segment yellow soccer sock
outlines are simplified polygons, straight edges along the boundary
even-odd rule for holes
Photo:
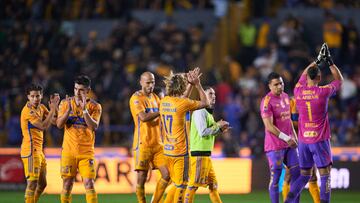
[[[185,192],[185,201],[183,202],[188,203],[193,203],[194,201],[195,194],[197,189],[199,188],[195,187],[187,187],[186,191]]]
[[[153,198],[152,203],[156,203],[160,202],[162,198],[166,188],[168,184],[168,181],[167,181],[162,178],[158,181],[154,194],[153,193]]]
[[[182,203],[184,199],[184,195],[186,186],[180,186],[182,187],[177,187],[175,193],[174,198],[174,202],[180,202]]]
[[[34,196],[34,202],[37,203],[43,191],[37,190],[36,189]]]
[[[86,202],[89,203],[98,203],[97,193],[96,193],[95,189],[86,189]]]
[[[72,199],[71,192],[66,190],[63,190],[61,194],[61,203],[71,203],[72,201]]]
[[[144,203],[146,202],[145,195],[145,190],[143,186],[137,186],[136,189],[136,194],[138,202],[139,203]]]
[[[282,191],[283,201],[285,201],[288,194],[290,190],[290,186],[288,182],[284,181],[283,184]]]
[[[312,181],[310,182],[309,183],[309,191],[311,195],[314,202],[315,203],[320,203],[320,191],[319,186],[318,186],[316,181]]]
[[[163,202],[166,203],[173,203],[174,201],[175,194],[176,190],[176,188],[174,184],[171,184],[169,187],[166,197],[165,201]]]
[[[35,201],[34,195],[34,191],[29,189],[26,189],[25,192],[25,203],[34,203]]]
[[[220,196],[217,189],[212,189],[214,190],[210,190],[210,194],[208,195],[210,195],[210,199],[212,203],[222,203]]]

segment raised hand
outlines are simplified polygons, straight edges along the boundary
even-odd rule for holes
[[[315,63],[319,66],[322,61],[324,61],[325,56],[326,52],[326,47],[327,47],[326,43],[324,43],[321,48],[317,57],[316,58]]]
[[[87,97],[85,93],[84,92],[81,96],[81,100],[79,100],[80,107],[84,110],[85,110]]]
[[[334,64],[331,56],[330,51],[327,44],[325,43],[323,44],[324,48],[324,62],[329,66],[333,65]]]
[[[193,85],[197,85],[200,84],[200,78],[202,74],[201,72],[200,74],[200,68],[198,67],[196,68],[195,69],[188,72],[187,75],[188,82]]]
[[[67,95],[66,94],[65,101],[67,102],[68,108],[67,109],[69,113],[71,109],[71,101],[72,97],[70,97]]]
[[[57,110],[60,100],[60,97],[58,93],[56,93],[50,96],[49,107],[50,109]]]

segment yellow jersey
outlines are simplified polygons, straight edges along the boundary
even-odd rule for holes
[[[148,96],[144,95],[141,91],[136,91],[131,97],[129,103],[131,113],[133,118],[134,124],[134,130],[133,149],[135,150],[141,147],[154,147],[162,144],[161,137],[161,133],[160,120],[158,117],[150,121],[145,122],[141,121],[138,114],[141,112],[159,112],[159,106],[160,100],[156,94],[152,93]]]
[[[37,122],[41,122],[45,119],[49,112],[46,106],[42,104],[41,104],[36,108],[32,107],[28,101],[25,106],[23,108],[21,112],[21,118],[20,118],[22,133],[23,137],[21,147],[21,157],[28,157],[32,155],[32,153],[38,151],[38,152],[42,152],[43,148],[43,130],[36,128],[33,124]]]
[[[75,155],[94,155],[95,131],[88,128],[83,115],[83,111],[81,107],[76,105],[75,99],[71,98],[70,114],[65,124],[64,129],[64,135],[62,149],[63,147],[63,153],[67,153]],[[93,119],[99,122],[101,115],[102,109],[101,105],[94,100],[88,99],[86,104],[86,108]],[[58,117],[61,117],[64,113],[68,111],[69,106],[66,100],[62,100],[59,106],[59,110]]]
[[[160,102],[160,115],[164,130],[165,134],[164,145],[164,154],[168,156],[184,156],[188,154],[188,147],[189,143],[188,138],[188,128],[187,123],[190,116],[189,111],[192,111],[198,109],[202,102],[193,100],[186,98],[175,97],[165,96]]]

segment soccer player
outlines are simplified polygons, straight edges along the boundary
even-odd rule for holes
[[[270,180],[269,189],[270,198],[272,203],[279,203],[279,179],[282,171],[283,163],[290,171],[291,177],[291,181],[296,180],[300,175],[298,159],[296,148],[296,134],[293,127],[290,116],[290,103],[289,96],[284,92],[284,83],[282,77],[278,74],[273,72],[268,75],[268,84],[270,91],[262,100],[260,107],[262,120],[265,126],[265,141],[264,146],[269,165],[271,178]]]
[[[320,193],[318,183],[317,185],[316,167],[312,167],[312,175],[309,181],[309,191],[314,203],[320,203]],[[291,119],[296,132],[298,131],[298,112],[296,108],[296,103],[295,98],[290,98],[290,103]],[[285,172],[286,171],[282,189],[283,200],[285,201],[286,198],[290,189],[290,182],[291,178],[289,169],[285,168]]]
[[[21,148],[21,156],[24,167],[25,176],[27,180],[27,185],[25,193],[25,203],[34,203],[38,202],[39,198],[46,186],[46,162],[43,150],[43,131],[50,127],[50,125],[55,123],[58,105],[60,100],[60,98],[58,94],[51,95],[49,103],[50,112],[45,105],[41,104],[41,101],[43,97],[43,89],[41,85],[35,84],[31,84],[26,91],[28,101],[23,108],[21,114],[21,126],[23,138]]]
[[[136,195],[139,203],[146,203],[144,186],[147,178],[148,171],[151,167],[160,170],[162,178],[158,181],[152,202],[159,202],[168,184],[169,178],[168,172],[164,160],[163,146],[161,138],[159,111],[160,98],[154,93],[153,94],[155,83],[155,78],[153,74],[149,72],[145,72],[141,75],[140,80],[141,90],[134,93],[131,97],[129,102],[130,108],[134,123],[134,136],[133,145],[135,164],[135,170],[137,173],[137,178]]]
[[[190,140],[190,172],[189,183],[185,193],[185,203],[193,203],[195,194],[198,187],[209,187],[211,203],[222,203],[217,188],[217,182],[215,172],[210,158],[214,145],[215,137],[221,134],[228,129],[229,123],[225,121],[221,120],[217,122],[214,120],[213,113],[216,98],[214,89],[210,87],[205,87],[204,90],[210,104],[209,108],[197,110],[193,112],[191,121]]]
[[[192,111],[206,107],[209,105],[206,95],[201,85],[199,77],[200,77],[199,71],[191,71],[184,76],[184,74],[171,74],[165,79],[166,89],[166,96],[160,101],[160,113],[161,121],[163,125],[165,133],[164,146],[164,151],[166,164],[169,170],[170,178],[176,187],[173,200],[174,203],[183,202],[184,192],[187,186],[189,161],[188,152],[188,133],[186,127],[186,115],[188,111]],[[186,90],[187,82],[193,85],[197,90],[200,97],[200,101],[196,101],[185,97],[184,94]],[[165,202],[170,202],[169,197],[173,198],[172,195],[166,197]]]
[[[59,113],[57,121],[57,128],[64,128],[64,134],[61,158],[61,174],[63,181],[63,189],[61,195],[61,203],[70,203],[72,199],[71,192],[75,177],[78,170],[82,177],[86,192],[86,203],[95,203],[98,201],[94,186],[95,172],[94,153],[95,131],[99,125],[102,109],[100,104],[91,99],[87,98],[91,85],[91,81],[88,76],[79,76],[75,79],[74,86],[74,97],[70,97],[66,96],[66,99],[62,100],[59,107]]]
[[[332,162],[332,159],[330,143],[330,127],[328,117],[328,102],[331,96],[335,94],[340,89],[343,79],[342,74],[332,60],[327,45],[324,43],[318,56],[316,62],[311,63],[304,71],[294,89],[294,97],[295,95],[297,109],[299,113],[299,147],[299,162],[301,169],[301,176],[295,182],[294,187],[291,186],[286,202],[291,202],[299,195],[311,176],[311,169],[315,163],[319,171],[321,180],[320,193],[320,203],[326,203],[330,202],[331,185],[330,184],[330,174]],[[317,64],[321,63],[328,66],[334,79],[330,84],[323,86],[318,85],[321,80],[321,72]]]

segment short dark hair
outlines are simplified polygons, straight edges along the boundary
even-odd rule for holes
[[[203,87],[204,92],[205,91],[209,89],[213,89],[213,87],[209,86],[207,86],[207,85]]]
[[[37,83],[34,83],[30,84],[30,85],[26,87],[26,95],[29,95],[31,91],[40,91],[42,95],[43,91],[43,87],[39,84]]]
[[[311,66],[307,71],[307,75],[309,76],[311,80],[314,80],[318,75],[320,71],[320,69],[315,65],[316,66]]]
[[[91,84],[91,81],[89,77],[85,75],[79,75],[81,76],[77,76],[75,79],[75,83],[81,85],[86,86],[84,87],[90,88]]]
[[[278,73],[274,72],[272,72],[268,75],[267,80],[268,84],[270,84],[273,79],[279,79],[281,77]]]

